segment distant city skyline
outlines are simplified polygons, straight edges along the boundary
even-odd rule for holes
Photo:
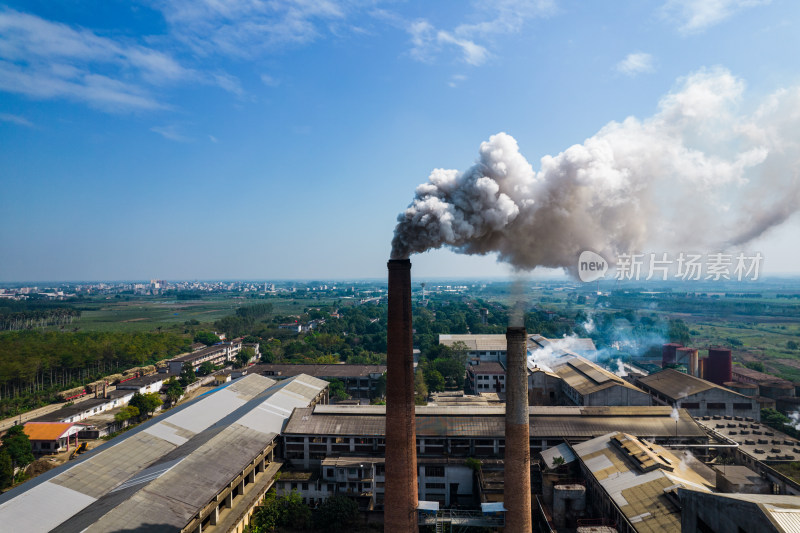
[[[227,2],[177,0],[165,3],[111,1],[99,3],[6,1],[0,4],[0,219],[0,282],[103,280],[189,280],[384,279],[396,219],[434,168],[466,170],[476,161],[479,144],[500,131],[511,134],[536,172],[547,154],[554,156],[630,116],[645,123],[698,72],[727,76],[738,87],[731,104],[736,114],[760,116],[777,95],[800,95],[800,70],[794,57],[800,4],[786,0],[660,0],[586,4],[564,0],[505,0],[493,3],[439,2]],[[786,200],[773,214],[782,222],[757,239],[732,246],[732,250],[764,255],[762,275],[800,274],[800,220],[793,191],[774,190],[768,169],[751,174],[739,169],[758,168],[757,152],[721,162],[745,173],[737,177],[763,187],[765,205]],[[493,256],[466,256],[444,249],[411,256],[415,279],[515,278],[514,270]],[[717,135],[713,105],[698,98],[698,109],[712,116],[699,144],[713,144]],[[789,152],[800,139],[800,128],[783,122]],[[742,136],[771,138],[774,130],[750,131],[742,123]],[[709,203],[709,211],[723,213],[727,205]],[[533,277],[552,277],[559,272],[537,270]],[[662,251],[655,242],[642,252]]]

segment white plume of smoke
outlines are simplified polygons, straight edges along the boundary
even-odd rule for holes
[[[499,259],[525,271],[540,266],[566,269],[573,272],[580,252],[591,249],[612,262],[619,254],[641,251],[645,245],[664,247],[658,251],[702,249],[708,253],[747,243],[796,213],[800,201],[800,87],[778,90],[749,113],[741,112],[744,82],[722,68],[701,70],[683,79],[680,88],[661,99],[658,113],[647,119],[630,118],[608,124],[595,135],[555,156],[544,156],[536,172],[520,152],[516,140],[506,133],[498,133],[480,145],[478,162],[466,171],[435,169],[425,184],[420,185],[410,206],[399,215],[392,245],[393,259],[445,246],[466,254],[498,253]]]
[[[788,416],[790,418],[790,422],[789,424],[797,430],[800,430],[800,412],[796,411],[789,413]]]
[[[673,407],[670,416],[677,423],[680,419],[680,415],[678,409],[675,407]]]
[[[626,377],[628,374],[626,370],[625,369],[622,359],[618,359],[617,362],[617,368],[615,372],[616,375],[620,377]]]
[[[583,346],[580,342],[580,338],[577,335],[574,334],[551,340],[532,352],[528,358],[528,363],[529,367],[539,367],[547,371],[552,372],[553,368],[565,362],[567,358],[572,357],[582,350]]]

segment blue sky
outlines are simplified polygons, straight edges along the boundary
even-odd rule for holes
[[[476,161],[479,144],[497,132],[509,132],[535,170],[541,157],[584,142],[611,121],[654,116],[661,100],[695,72],[720,68],[742,82],[745,94],[736,105],[752,111],[777,92],[800,85],[797,59],[800,4],[791,0],[683,0],[588,2],[560,0],[449,1],[433,2],[314,0],[33,1],[0,3],[0,249],[0,281],[101,279],[318,278],[383,277],[396,218],[434,168],[466,169]],[[511,271],[492,256],[470,257],[439,250],[413,257],[416,276],[502,276]],[[764,253],[767,273],[797,272],[798,215],[794,214],[746,247]]]

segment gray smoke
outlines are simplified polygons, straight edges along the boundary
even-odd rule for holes
[[[480,145],[478,162],[466,171],[435,169],[426,183],[419,186],[409,207],[399,215],[392,245],[392,258],[401,258],[444,246],[466,254],[498,253],[499,259],[523,270],[542,266],[574,270],[579,254],[585,250],[596,251],[612,262],[620,253],[703,250],[706,254],[745,244],[788,219],[800,206],[800,145],[800,88],[783,89],[773,94],[749,113],[741,112],[744,83],[722,68],[699,71],[682,80],[680,88],[661,99],[657,114],[644,120],[633,117],[606,125],[597,134],[555,156],[544,156],[536,172],[519,150],[516,140],[506,133],[498,133]]]

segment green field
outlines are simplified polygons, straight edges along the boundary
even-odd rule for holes
[[[233,315],[238,307],[266,301],[272,304],[274,315],[292,315],[301,314],[306,308],[337,303],[335,299],[299,299],[277,298],[266,300],[249,300],[238,297],[221,296],[206,299],[178,301],[153,298],[141,298],[126,300],[111,298],[101,300],[97,299],[87,303],[80,303],[81,317],[73,322],[64,329],[91,332],[138,332],[162,330],[183,331],[186,322],[196,320],[201,324],[208,325],[226,316]],[[340,305],[349,305],[351,300],[343,300]],[[45,330],[54,330],[60,328],[50,327]]]

